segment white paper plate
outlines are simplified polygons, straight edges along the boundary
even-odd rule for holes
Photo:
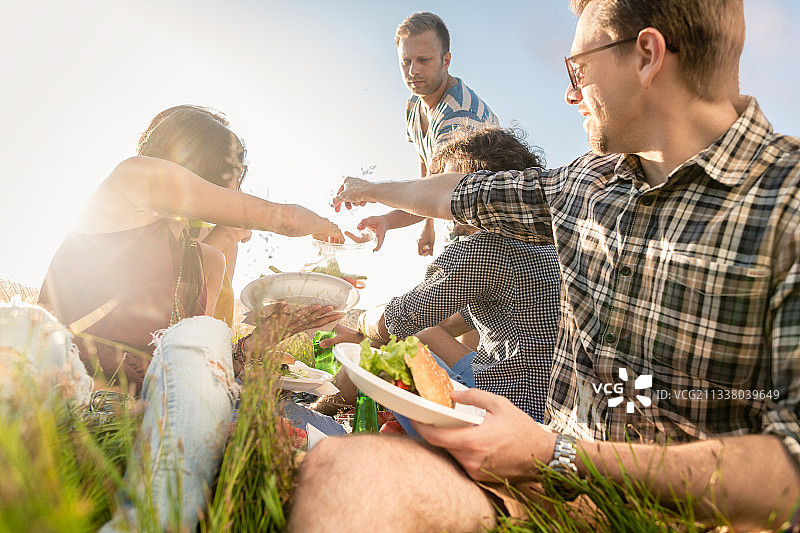
[[[357,290],[349,283],[336,277],[325,274],[306,272],[288,272],[268,275],[257,279],[249,283],[242,291],[240,299],[245,306],[251,310],[266,306],[283,301],[302,307],[316,304],[333,306],[335,312],[345,312],[353,308],[358,301],[360,296]]]
[[[372,374],[359,366],[361,348],[359,344],[344,343],[333,346],[333,355],[340,361],[352,382],[363,392],[385,407],[411,419],[439,427],[466,427],[482,423],[486,411],[476,407],[457,403],[454,408],[446,407],[425,399],[415,394],[400,388]],[[451,380],[455,389],[460,390],[467,389],[463,385]]]
[[[329,382],[333,379],[333,375],[323,370],[311,368],[300,361],[296,361],[295,363],[288,365],[290,370],[305,377],[296,377],[280,376],[279,385],[282,389],[289,390],[296,392],[309,392],[314,390],[324,383]]]

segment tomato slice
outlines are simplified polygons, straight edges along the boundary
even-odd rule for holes
[[[365,288],[365,284],[363,280],[349,277],[343,277],[344,280],[352,284],[355,288],[360,289],[361,289]]]
[[[411,391],[411,387],[410,386],[405,384],[402,380],[396,380],[395,383],[396,386],[402,389],[409,391]]]

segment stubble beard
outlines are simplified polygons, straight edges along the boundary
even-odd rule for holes
[[[588,135],[588,143],[591,151],[595,154],[601,156],[606,155],[610,153],[608,148],[609,142],[606,132],[601,128],[596,127],[594,128],[590,128]]]
[[[430,80],[426,80],[421,86],[415,89],[408,87],[414,95],[421,97],[427,96],[434,93],[440,89],[442,85],[446,83],[448,76],[444,73],[439,79],[439,83],[437,83],[435,87],[431,86],[432,82]]]

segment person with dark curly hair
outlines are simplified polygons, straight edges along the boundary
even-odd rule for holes
[[[504,396],[537,421],[542,421],[558,321],[559,273],[555,249],[552,245],[538,246],[483,231],[478,231],[449,245],[428,267],[424,280],[414,288],[365,314],[360,332],[338,325],[335,338],[320,341],[326,347],[342,342],[359,342],[366,336],[379,343],[385,343],[392,334],[400,338],[415,335],[427,345],[443,367],[459,382]],[[430,169],[436,173],[450,172],[496,171],[500,169],[524,169],[543,164],[540,150],[524,142],[524,131],[485,126],[474,130],[459,130],[434,155]],[[317,410],[342,401],[352,404],[356,392],[344,373],[338,373],[335,383],[342,397],[324,398],[316,403]],[[479,338],[477,349],[455,339],[469,331],[477,331]],[[414,433],[411,427],[398,417],[408,434]]]

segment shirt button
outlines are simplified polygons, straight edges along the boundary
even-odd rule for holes
[[[616,335],[613,333],[608,332],[604,337],[605,342],[608,344],[615,344],[617,339]]]
[[[646,206],[648,206],[652,205],[656,197],[652,196],[645,196],[641,198],[641,203]]]
[[[620,268],[620,271],[619,271],[622,276],[627,276],[631,275],[632,271],[632,269],[628,266],[624,266]]]

